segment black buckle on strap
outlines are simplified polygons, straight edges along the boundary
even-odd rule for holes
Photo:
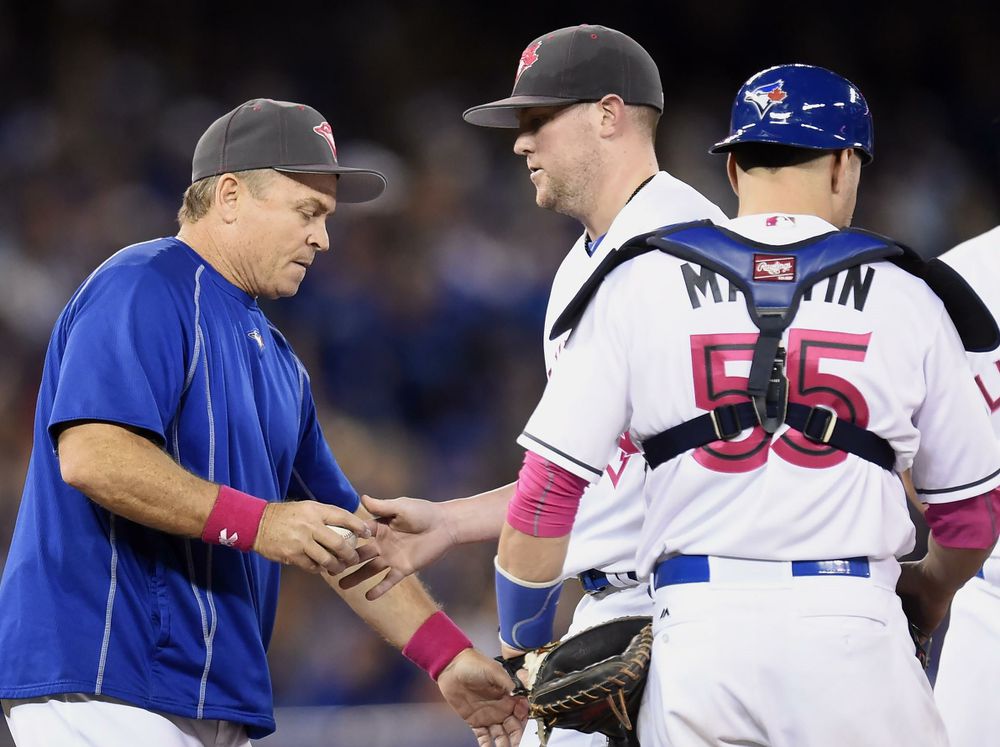
[[[801,431],[806,438],[815,443],[828,444],[838,421],[836,414],[828,409],[816,406],[811,408],[807,416]]]
[[[712,425],[713,429],[718,440],[731,440],[740,434],[743,430],[740,424],[738,413],[735,405],[730,404],[728,405],[722,405],[708,412]]]

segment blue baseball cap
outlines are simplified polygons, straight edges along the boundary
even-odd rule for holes
[[[754,75],[741,87],[733,104],[730,135],[710,148],[711,153],[727,152],[744,143],[770,143],[809,149],[824,150],[857,149],[864,165],[873,159],[874,138],[872,120],[868,104],[858,88],[848,80],[825,68],[801,64],[774,66]]]

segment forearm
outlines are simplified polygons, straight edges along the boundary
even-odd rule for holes
[[[501,534],[498,552],[498,564],[511,575],[526,581],[535,583],[550,581],[560,577],[568,548],[570,536],[552,537],[535,537],[524,533],[505,523]]]
[[[456,544],[466,544],[500,538],[501,531],[504,526],[507,507],[515,491],[516,481],[502,487],[470,497],[448,501],[442,504],[445,519]]]
[[[374,600],[367,600],[364,594],[381,580],[385,574],[381,573],[350,589],[343,589],[338,582],[339,576],[323,574],[324,581],[347,602],[353,611],[395,647],[402,649],[421,625],[439,609],[437,605],[415,575],[411,575]],[[355,514],[364,519],[372,519],[371,514],[360,506]],[[368,544],[362,540],[359,545]],[[347,568],[343,575],[351,571]]]
[[[507,657],[517,650],[529,650],[546,644],[553,639],[553,626],[561,585],[561,576],[577,506],[587,481],[528,451],[499,541],[495,579],[502,651]]]
[[[354,612],[391,644],[399,649],[403,648],[422,624],[437,611],[438,607],[415,575],[408,576],[383,595],[372,601],[365,598],[365,593],[379,582],[384,574],[380,574],[365,582],[350,589],[343,589],[337,582],[338,577],[323,573],[324,580],[344,599]]]
[[[939,544],[931,533],[928,537],[928,552],[921,562],[924,567],[924,579],[942,594],[951,595],[965,584],[981,567],[992,551],[992,546],[984,549],[946,547]]]
[[[65,481],[111,512],[146,526],[166,532],[189,537],[199,537],[217,497],[219,487],[186,471],[151,441],[120,426],[94,422],[69,427],[59,435],[58,444],[61,472]]]

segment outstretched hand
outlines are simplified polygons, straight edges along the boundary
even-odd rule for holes
[[[382,596],[403,579],[427,566],[445,554],[457,542],[446,521],[445,512],[440,504],[425,500],[403,497],[392,500],[380,500],[366,495],[361,497],[364,507],[378,519],[374,540],[358,550],[360,560],[366,564],[339,580],[341,588],[350,589],[389,569],[385,577],[365,594],[370,602]]]
[[[510,677],[500,664],[474,649],[466,649],[457,656],[439,676],[438,685],[446,701],[472,728],[481,746],[494,745],[498,747],[518,747],[528,713],[528,704],[524,697],[510,695],[513,685]]]

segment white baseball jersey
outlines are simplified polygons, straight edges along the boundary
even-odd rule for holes
[[[962,275],[984,301],[996,319],[1000,320],[1000,226],[958,245],[940,257]],[[989,352],[967,354],[976,387],[989,412],[995,434],[1000,440],[1000,349]],[[1000,550],[995,547],[991,557],[1000,559]]]
[[[575,521],[563,574],[568,578],[592,567],[611,572],[634,571],[635,538],[639,536],[643,514],[642,488],[644,480],[644,462],[631,442],[617,440],[599,463],[605,467],[599,480],[586,491]],[[586,234],[581,235],[561,264],[554,279],[545,319],[544,348],[546,371],[550,377],[570,333],[553,340],[548,339],[555,321],[593,271],[609,252],[634,236],[670,224],[703,219],[726,220],[721,210],[689,185],[661,171],[632,198],[617,215],[591,257],[585,247]]]
[[[944,639],[935,687],[935,697],[953,747],[977,747],[994,743],[1000,733],[1000,712],[995,706],[995,695],[1000,687],[1000,552],[995,547],[984,568],[984,579],[971,579],[955,596],[951,609],[949,626]],[[962,274],[991,310],[995,318],[1000,319],[1000,226],[957,246],[940,258]],[[995,434],[1000,440],[1000,349],[987,353],[968,353],[976,389],[990,413]]]
[[[606,279],[567,343],[542,399],[517,442],[575,474],[593,481],[603,476],[608,453],[626,427],[636,443],[723,404],[746,400],[744,391],[757,332],[740,293],[721,276],[662,252],[650,252],[615,269]],[[790,401],[829,407],[889,441],[897,455],[896,471],[912,467],[915,484],[927,502],[949,502],[982,494],[1000,484],[1000,447],[993,435],[956,331],[940,300],[919,280],[886,261],[852,268],[821,282],[804,297],[794,321],[784,334]],[[727,442],[718,442],[689,451],[648,474],[645,487],[647,505],[637,559],[637,571],[645,576],[661,556],[677,553],[778,560],[900,556],[913,548],[914,532],[899,477],[859,457],[816,445],[784,425],[770,440],[758,426]],[[739,235],[770,245],[788,244],[836,230],[818,217],[799,215],[753,215],[721,223]]]

